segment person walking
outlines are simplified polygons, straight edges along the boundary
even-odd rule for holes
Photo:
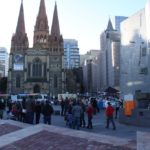
[[[107,122],[106,126],[107,130],[109,128],[109,124],[111,121],[113,128],[113,130],[116,130],[116,126],[114,122],[113,116],[114,110],[114,108],[112,107],[110,102],[107,103],[108,105],[106,109],[106,113],[107,121],[105,122]]]
[[[42,111],[44,118],[44,122],[45,124],[49,124],[50,126],[51,122],[51,116],[53,112],[53,108],[50,103],[51,102],[47,101],[46,102],[43,107],[42,110]]]

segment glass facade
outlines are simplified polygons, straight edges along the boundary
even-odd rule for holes
[[[120,26],[121,22],[128,18],[129,17],[121,16],[115,16],[115,21],[114,19],[115,26],[115,30],[120,31]]]
[[[79,68],[80,64],[80,58],[78,44],[77,40],[71,39],[64,39],[64,67],[68,69],[75,68]]]
[[[5,76],[6,78],[8,75],[8,62],[9,56],[6,48],[2,47],[0,47],[0,76],[3,77]]]

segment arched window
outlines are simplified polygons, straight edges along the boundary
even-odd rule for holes
[[[45,35],[44,37],[44,41],[42,42],[46,43],[47,41],[47,39]]]
[[[42,35],[40,37],[40,43],[43,43],[44,39]]]
[[[21,86],[21,79],[20,75],[17,75],[16,78],[16,88],[20,88]]]
[[[42,63],[40,59],[39,58],[35,58],[37,59],[34,59],[33,64],[32,76],[35,77],[41,77],[42,75]]]
[[[56,75],[54,75],[54,88],[57,88],[57,81],[58,79]]]

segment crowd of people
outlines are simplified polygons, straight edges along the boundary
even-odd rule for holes
[[[5,101],[2,99],[0,99],[0,119],[3,119],[3,113],[6,109],[7,114],[7,118],[31,124],[36,124],[40,123],[41,117],[41,115],[43,119],[43,123],[47,124],[51,124],[51,115],[53,114],[54,110],[50,100],[42,101],[38,101],[32,98],[29,98],[25,99],[25,98],[21,101],[13,101],[9,100]],[[81,127],[91,129],[93,128],[93,122],[92,124],[93,116],[100,112],[101,107],[100,106],[100,102],[103,100],[94,98],[88,99],[83,98],[71,99],[65,98],[67,99],[61,99],[60,103],[59,103],[61,107],[61,115],[64,119],[66,124],[69,128],[78,129],[78,131]],[[106,117],[106,128],[109,128],[109,125],[111,121],[114,131],[116,127],[114,120],[114,115],[117,120],[118,114],[118,112],[121,105],[119,105],[121,104],[116,102],[116,107],[112,106],[110,102],[108,100],[105,113]]]
[[[84,127],[86,127],[90,129],[94,128],[93,127],[92,124],[92,120],[94,112],[94,109],[92,105],[93,104],[92,102],[88,104],[88,107],[85,102],[86,101],[80,100],[67,99],[63,100],[62,98],[60,105],[61,105],[61,115],[64,116],[65,122],[66,120],[66,125],[71,128],[75,128],[79,130],[81,126],[82,127],[86,128]],[[86,126],[85,115],[86,113],[88,118],[87,124]]]
[[[30,98],[26,99],[25,98],[21,101],[14,101],[8,100],[4,101],[2,98],[0,101],[0,115],[2,120],[3,118],[3,114],[6,109],[7,117],[7,119],[12,119],[18,121],[25,122],[23,123],[35,124],[33,123],[38,124],[40,121],[41,113],[43,116],[43,122],[46,124],[51,124],[51,116],[53,112],[53,108],[50,102],[51,101],[37,101],[34,99]]]

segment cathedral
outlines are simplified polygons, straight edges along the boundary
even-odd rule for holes
[[[40,3],[39,10],[34,28],[33,43],[33,47],[29,49],[29,43],[27,34],[25,29],[24,10],[23,6],[23,2],[21,2],[20,10],[15,34],[12,36],[9,62],[8,83],[8,94],[29,93],[40,93],[47,94],[51,96],[56,96],[60,93],[63,93],[65,89],[65,83],[64,79],[65,75],[63,67],[64,53],[64,49],[63,38],[60,32],[58,15],[57,10],[57,6],[55,2],[52,24],[50,33],[49,28],[48,22],[45,5],[45,1],[41,0]]]

